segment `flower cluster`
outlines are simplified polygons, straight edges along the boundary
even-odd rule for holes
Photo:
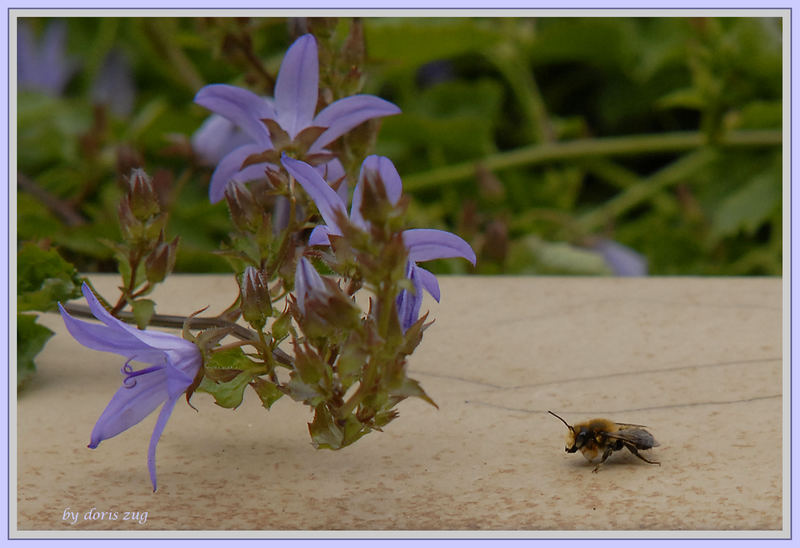
[[[154,490],[156,486],[155,448],[178,398],[200,392],[211,394],[219,406],[234,408],[242,403],[245,390],[250,387],[267,409],[284,395],[315,410],[308,430],[316,448],[340,449],[397,418],[396,405],[410,396],[434,403],[417,382],[407,376],[407,358],[421,341],[428,314],[420,316],[424,292],[440,300],[438,279],[418,263],[444,258],[463,257],[474,265],[477,257],[465,240],[442,230],[407,228],[403,217],[407,203],[400,176],[389,158],[372,154],[362,161],[348,212],[344,169],[331,144],[367,120],[398,114],[399,107],[372,95],[350,95],[319,108],[318,44],[310,33],[299,38],[287,51],[276,80],[274,98],[264,98],[248,90],[224,84],[207,85],[198,92],[194,101],[214,113],[193,138],[197,156],[207,164],[217,163],[210,180],[210,201],[226,199],[234,228],[222,251],[236,270],[238,298],[233,306],[216,318],[185,318],[183,338],[144,328],[156,316],[152,301],[140,299],[172,269],[178,239],[166,244],[163,231],[166,219],[156,186],[142,171],[130,177],[130,190],[119,209],[126,243],[117,247],[125,275],[124,292],[115,306],[105,307],[86,285],[82,290],[93,315],[103,326],[77,320],[62,306],[61,313],[72,337],[91,349],[119,353],[127,359],[122,368],[123,382],[91,432],[91,448],[133,426],[162,404],[147,456]],[[129,304],[140,329],[136,329],[116,317]],[[368,291],[370,307],[363,311],[355,297],[359,291]],[[148,279],[137,281],[136,272],[144,270]],[[143,362],[149,367],[134,369],[130,362]],[[249,327],[233,323],[241,317]],[[239,341],[224,343],[231,334]]]

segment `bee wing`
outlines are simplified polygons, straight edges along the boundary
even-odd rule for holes
[[[632,443],[639,449],[648,449],[659,445],[651,434],[645,430],[632,428],[630,429],[625,429],[612,433],[606,433],[606,436],[613,439],[618,439]]]
[[[643,425],[624,423],[616,423],[620,430],[629,429],[645,429],[648,427],[644,425]]]

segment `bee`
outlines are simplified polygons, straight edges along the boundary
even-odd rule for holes
[[[647,450],[660,445],[648,431],[641,425],[618,423],[602,418],[593,419],[573,425],[568,424],[565,420],[551,411],[547,412],[562,421],[569,429],[566,438],[565,452],[574,453],[579,450],[590,463],[602,452],[602,458],[591,472],[596,473],[601,465],[613,452],[626,448],[640,459],[648,463],[660,465],[661,463],[649,460],[640,454],[639,450]]]

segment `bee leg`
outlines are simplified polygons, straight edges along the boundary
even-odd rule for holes
[[[635,446],[631,444],[626,444],[627,449],[636,456],[640,459],[648,463],[652,464],[656,464],[660,466],[659,462],[649,460],[640,454]]]
[[[611,454],[613,452],[613,448],[612,447],[608,447],[604,452],[601,460],[595,467],[592,471],[593,473],[597,473],[600,467],[606,460]]]

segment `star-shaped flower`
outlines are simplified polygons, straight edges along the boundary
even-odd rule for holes
[[[203,87],[194,98],[196,103],[229,120],[247,134],[252,141],[231,151],[221,159],[211,179],[210,198],[214,203],[222,199],[226,185],[232,178],[244,182],[262,177],[271,164],[267,161],[244,165],[249,158],[263,156],[266,151],[275,151],[275,162],[281,150],[291,150],[307,160],[321,163],[331,159],[331,153],[324,148],[349,130],[370,119],[397,114],[401,111],[397,106],[376,96],[363,94],[346,97],[332,103],[315,115],[318,100],[319,76],[317,44],[313,36],[307,33],[295,41],[286,53],[276,80],[274,101],[270,102],[247,90],[230,85],[214,84]]]

